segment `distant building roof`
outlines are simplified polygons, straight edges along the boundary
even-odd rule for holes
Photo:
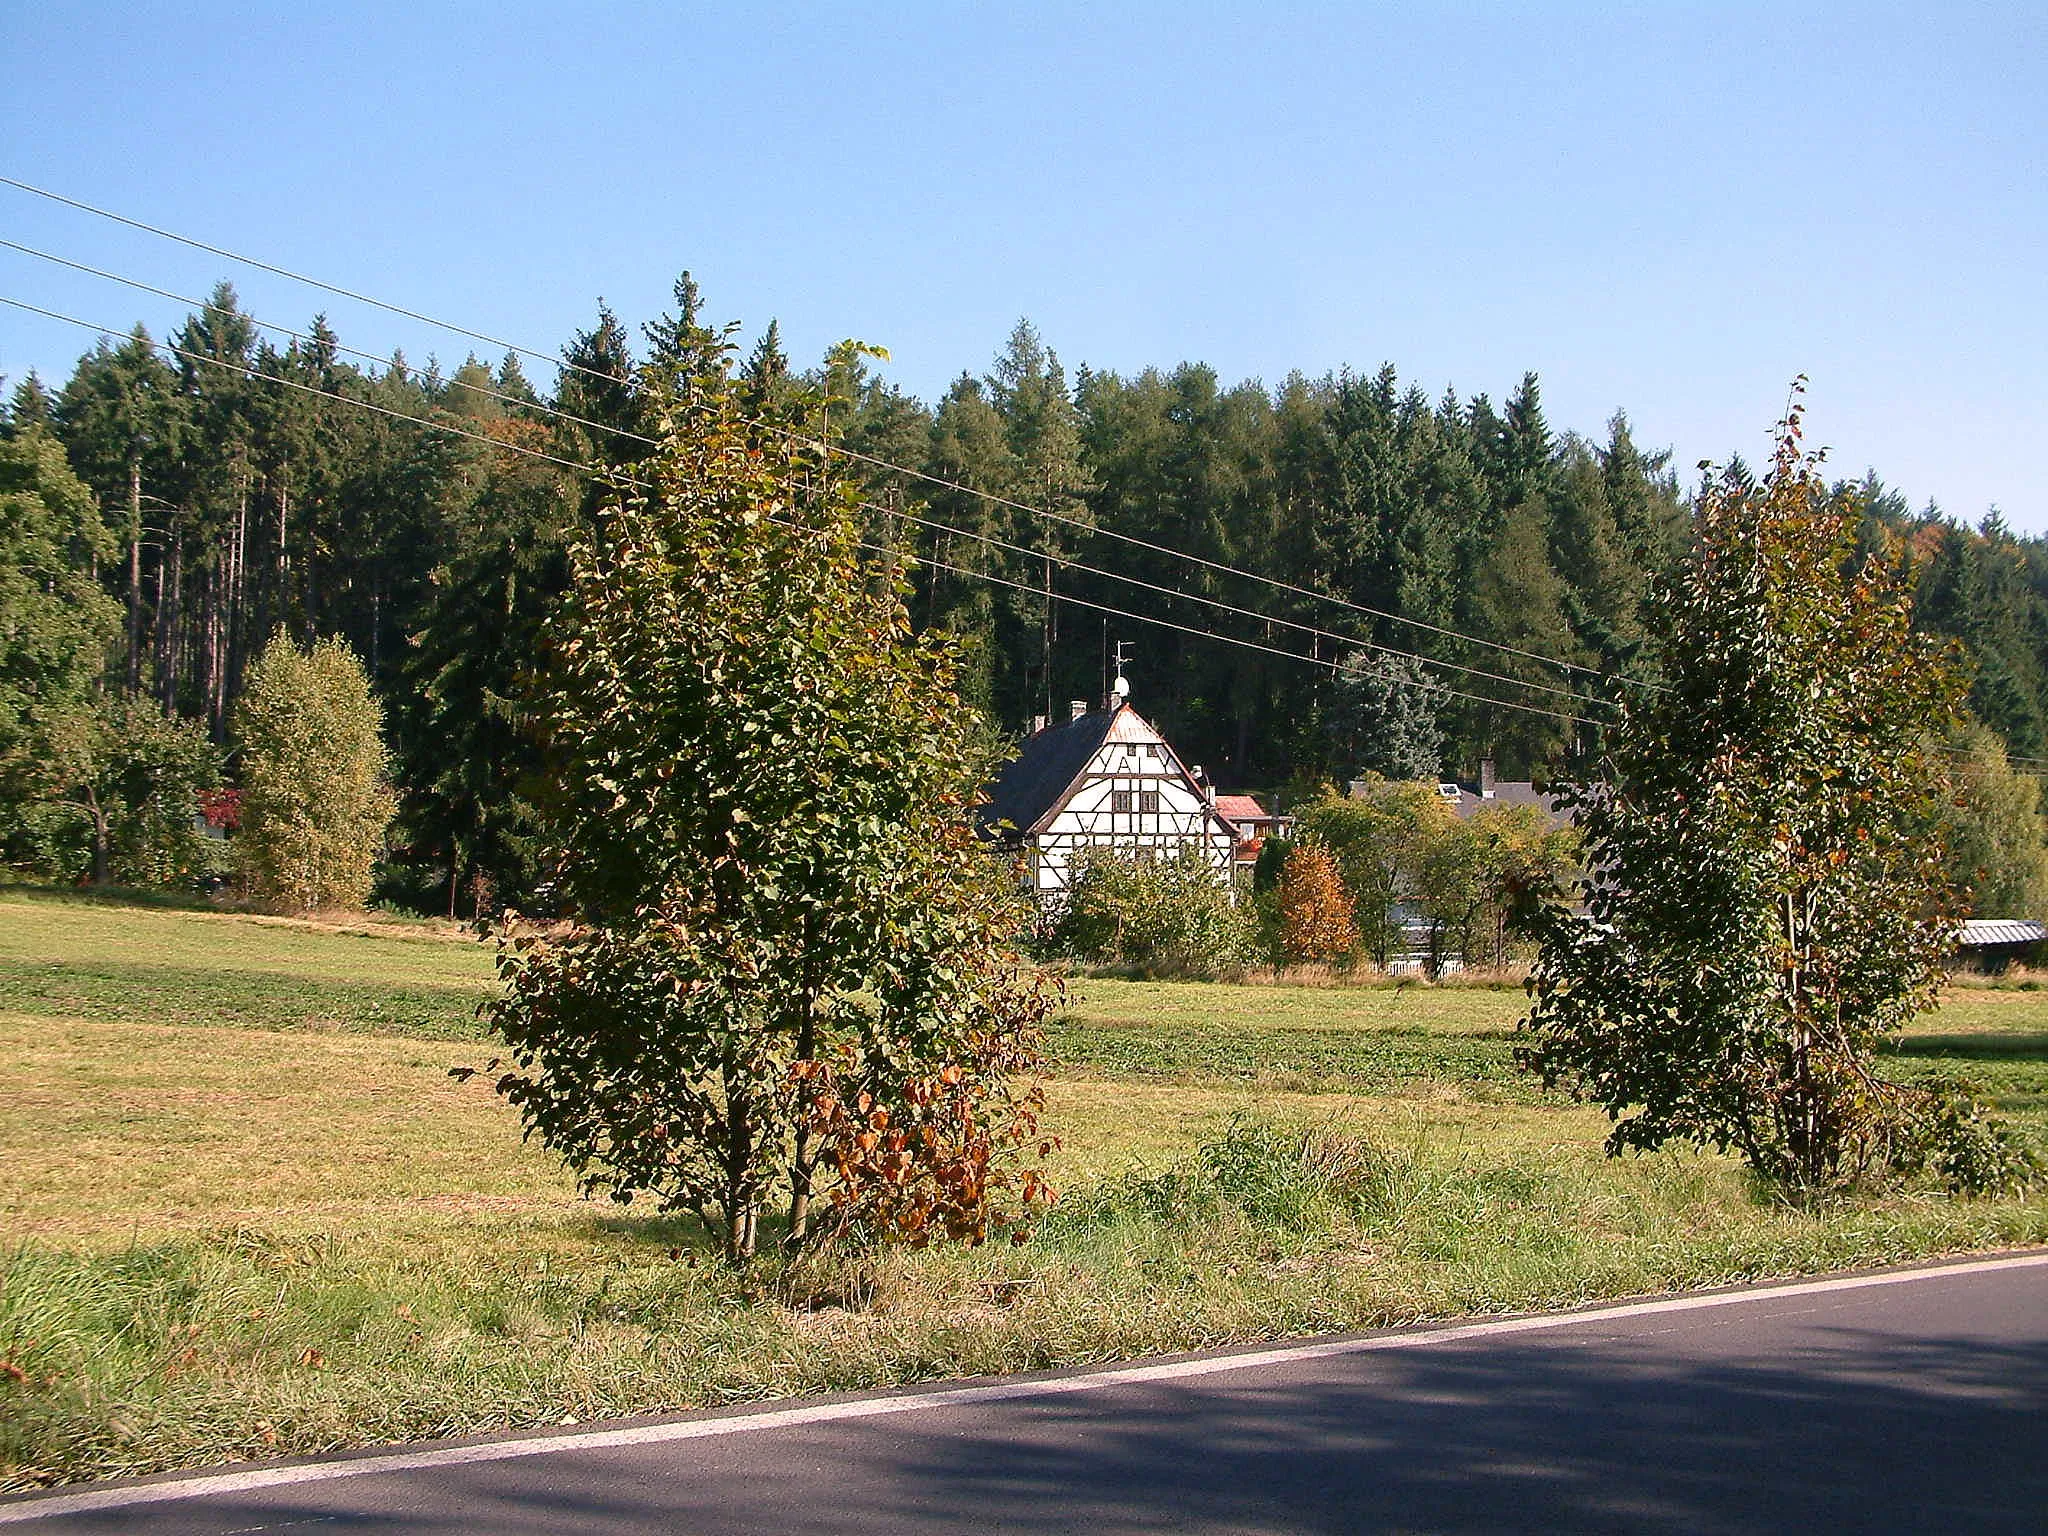
[[[981,811],[983,826],[992,829],[997,823],[1008,822],[1019,836],[1031,837],[1062,804],[1099,748],[1110,743],[1157,746],[1161,766],[1195,784],[1195,776],[1186,770],[1162,736],[1127,700],[1120,699],[1111,706],[1075,714],[1069,722],[1039,730],[1025,740],[1018,754],[988,788],[989,802]]]
[[[1559,805],[1557,796],[1539,789],[1530,781],[1493,781],[1483,789],[1475,784],[1446,781],[1438,785],[1438,791],[1459,817],[1468,818],[1487,807],[1510,806],[1528,806],[1538,811],[1552,829],[1571,825],[1573,817]]]
[[[2048,925],[2038,921],[2005,919],[2001,920],[1970,920],[1961,924],[1960,944],[1966,948],[2032,944],[2048,940]]]
[[[1278,819],[1268,813],[1254,796],[1242,794],[1218,794],[1214,800],[1215,808],[1223,818],[1234,823],[1271,820]]]

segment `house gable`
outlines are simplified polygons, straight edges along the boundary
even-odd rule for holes
[[[1037,733],[992,788],[986,820],[1011,827],[1006,836],[1025,856],[1033,889],[1043,899],[1066,890],[1073,864],[1092,848],[1111,848],[1169,859],[1192,847],[1226,879],[1237,842],[1236,829],[1217,813],[1210,797],[1156,730],[1125,701],[1111,709],[1083,715],[1063,727]]]

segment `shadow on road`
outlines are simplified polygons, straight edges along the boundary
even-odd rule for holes
[[[2004,1344],[1959,1335],[1913,1342],[1848,1328],[1803,1327],[1781,1351],[1718,1359],[1717,1313],[1671,1320],[1690,1340],[1675,1350],[1651,1331],[1630,1338],[1553,1335],[1338,1358],[1312,1367],[1251,1370],[1206,1379],[732,1436],[651,1452],[592,1452],[457,1468],[436,1474],[431,1498],[379,1477],[296,1489],[230,1505],[215,1501],[200,1531],[327,1517],[317,1528],[428,1531],[948,1532],[1257,1531],[2040,1531],[2048,1501],[2048,1343]],[[185,1531],[171,1506],[65,1527]]]

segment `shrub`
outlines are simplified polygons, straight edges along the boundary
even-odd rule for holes
[[[1053,952],[1089,963],[1116,966],[1147,976],[1211,979],[1240,975],[1257,954],[1256,920],[1251,908],[1199,853],[1188,849],[1171,859],[1156,861],[1109,849],[1094,849],[1079,859],[1068,897],[1048,941]]]
[[[328,639],[302,653],[280,629],[252,666],[233,723],[240,748],[241,826],[234,843],[243,876],[253,896],[291,908],[360,907],[370,894],[373,868],[395,809],[386,779],[387,757],[381,738],[383,717],[361,663],[342,641]]]

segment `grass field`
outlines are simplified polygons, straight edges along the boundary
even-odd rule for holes
[[[793,1273],[736,1275],[704,1261],[686,1224],[583,1202],[487,1088],[446,1076],[481,1045],[473,1013],[493,985],[487,948],[429,928],[304,924],[0,893],[0,1483],[13,1487],[222,1459],[1065,1363],[1301,1332],[1578,1301],[1592,1297],[2048,1240],[2048,1203],[1911,1194],[1803,1212],[1762,1199],[1727,1160],[1685,1153],[1610,1162],[1599,1155],[1600,1115],[1538,1092],[1509,1063],[1520,993],[1480,989],[1231,987],[1085,980],[1058,1030],[1050,1106],[1065,1199],[1031,1245],[820,1263]],[[2048,1125],[2048,993],[1962,989],[1902,1040],[1894,1069],[1962,1071],[2037,1130]]]

